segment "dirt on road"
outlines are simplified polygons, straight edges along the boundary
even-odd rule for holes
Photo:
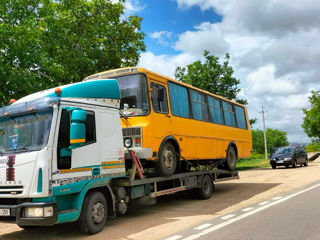
[[[139,203],[133,203],[130,207],[127,215],[113,219],[109,219],[105,228],[101,233],[93,236],[85,236],[80,233],[76,224],[63,224],[50,227],[39,228],[29,231],[23,230],[13,223],[0,218],[0,239],[107,239],[114,240],[118,239],[125,240],[156,240],[173,234],[178,231],[197,225],[209,220],[250,205],[312,183],[320,180],[320,157],[307,167],[287,168],[278,168],[274,170],[270,168],[264,168],[239,172],[240,179],[216,184],[215,192],[211,199],[207,200],[198,200],[193,196],[186,193],[182,193],[158,198],[156,205],[143,205]]]

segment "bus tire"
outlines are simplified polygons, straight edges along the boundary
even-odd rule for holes
[[[160,151],[159,156],[156,163],[156,167],[158,174],[160,174],[162,176],[170,176],[174,174],[176,170],[178,164],[177,162],[178,160],[177,155],[175,149],[171,143],[170,142],[166,142],[162,147]]]
[[[83,233],[90,234],[95,234],[101,231],[104,227],[106,223],[108,211],[107,206],[107,202],[105,197],[101,192],[97,191],[93,191],[86,195],[85,200],[84,200],[80,216],[78,222],[80,229]]]
[[[195,189],[197,190],[197,194],[200,199],[205,200],[211,198],[214,189],[214,185],[212,180],[210,176],[208,175],[204,175],[201,180],[200,188],[199,189]]]
[[[236,161],[237,157],[236,152],[234,148],[235,147],[230,146],[227,151],[226,161],[225,164],[225,168],[228,170],[233,171],[236,167]]]

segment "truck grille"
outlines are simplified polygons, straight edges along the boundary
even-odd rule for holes
[[[0,195],[7,194],[15,195],[22,194],[23,190],[23,186],[0,186]]]
[[[124,137],[129,136],[141,136],[141,128],[123,128],[122,131],[123,131],[123,135]]]

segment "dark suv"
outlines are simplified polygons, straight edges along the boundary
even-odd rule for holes
[[[281,147],[276,150],[272,155],[270,159],[270,163],[273,169],[275,169],[277,165],[278,166],[285,166],[286,168],[290,166],[291,165],[294,169],[299,163],[302,167],[302,163],[305,166],[309,165],[308,164],[308,159],[307,154],[304,148],[299,146],[289,146],[287,147]]]

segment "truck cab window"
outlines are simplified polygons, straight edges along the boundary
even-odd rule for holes
[[[166,91],[165,87],[157,84],[152,83],[151,85],[152,91],[151,96],[152,100],[152,104],[154,112],[163,113],[168,113],[168,107],[167,100]]]
[[[60,125],[59,130],[58,141],[57,158],[58,160],[57,165],[58,169],[70,169],[71,167],[71,157],[61,157],[60,154],[60,150],[64,148],[68,148],[70,145],[70,123],[71,115],[72,111],[68,111],[65,109],[63,109],[61,115]],[[96,134],[95,117],[94,112],[90,111],[86,111],[87,113],[85,124],[86,126],[86,140],[84,145],[87,145],[96,142]]]

